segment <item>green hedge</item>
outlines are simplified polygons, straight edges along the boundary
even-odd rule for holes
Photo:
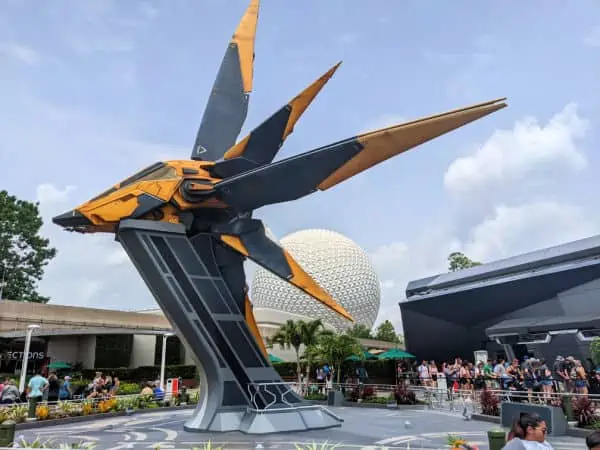
[[[364,365],[369,377],[369,381],[385,384],[395,384],[395,373],[396,363],[392,360],[366,360],[361,362],[345,361],[342,365],[341,382],[346,374],[353,374],[356,367],[361,364]],[[295,362],[282,362],[273,364],[276,371],[284,378],[296,377],[296,366]],[[314,379],[315,367],[310,375]],[[306,368],[303,366],[303,372]]]
[[[83,370],[82,374],[84,379],[93,379],[97,370],[105,374],[110,374],[114,373],[122,381],[132,381],[136,382],[147,381],[152,381],[158,379],[160,375],[160,366],[144,366],[133,369],[123,368],[103,368]],[[389,384],[395,383],[395,361],[391,360],[367,360],[362,362],[368,373],[370,382]],[[195,365],[173,365],[171,366],[166,366],[165,374],[165,378],[170,378],[181,377],[184,379],[195,379],[197,376],[197,371]],[[294,378],[296,375],[296,366],[294,362],[282,362],[273,364],[277,372],[284,378]],[[355,369],[361,362],[346,361],[342,365],[342,378],[346,374],[353,373]],[[314,367],[311,374],[311,378],[314,377]]]
[[[93,379],[96,372],[101,372],[106,375],[114,373],[121,381],[133,381],[137,382],[144,381],[152,381],[160,378],[160,366],[142,366],[134,369],[124,368],[107,368],[87,369],[82,372],[83,379]],[[165,378],[175,378],[180,377],[184,379],[192,379],[196,378],[196,366],[192,365],[173,365],[165,367]]]

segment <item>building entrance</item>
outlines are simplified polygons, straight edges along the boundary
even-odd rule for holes
[[[18,338],[0,342],[0,373],[7,374],[13,374],[20,373],[24,357],[24,338]],[[37,369],[43,366],[47,360],[47,343],[45,339],[33,337],[31,341],[28,362],[28,372],[33,373]]]

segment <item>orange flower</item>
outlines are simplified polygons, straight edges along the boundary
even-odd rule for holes
[[[36,409],[36,416],[39,420],[43,420],[48,418],[49,414],[49,410],[48,406],[44,405],[38,405]]]

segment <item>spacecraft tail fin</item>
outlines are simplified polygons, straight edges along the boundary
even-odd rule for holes
[[[373,131],[264,166],[221,181],[214,186],[218,196],[231,207],[238,211],[251,211],[262,206],[295,200],[318,190],[326,190],[377,164],[437,137],[490,114],[507,106],[504,99],[500,99]]]
[[[211,170],[213,176],[224,179],[254,169],[272,162],[285,140],[293,131],[295,125],[302,115],[336,71],[342,62],[338,62],[299,94],[226,152],[223,161],[217,162]]]
[[[222,158],[225,152],[234,145],[244,123],[247,115],[249,100],[249,95],[252,90],[253,79],[255,38],[259,12],[259,0],[252,0],[232,37],[224,56],[207,103],[196,138],[190,159],[216,161]]]
[[[352,316],[306,272],[302,268],[287,251],[274,242],[266,235],[264,226],[260,220],[252,219],[239,219],[229,223],[215,225],[212,230],[218,235],[221,242],[277,276],[298,288],[346,319],[353,321]]]

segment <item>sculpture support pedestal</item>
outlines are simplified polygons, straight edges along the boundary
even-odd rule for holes
[[[177,333],[191,351],[200,366],[200,398],[193,416],[185,425],[187,431],[240,431],[252,434],[259,434],[327,428],[341,425],[341,419],[323,407],[312,405],[300,397],[281,379],[259,347],[246,324],[244,312],[245,293],[234,288],[244,285],[243,258],[232,251],[220,246],[210,234],[199,234],[189,239],[183,225],[141,220],[126,220],[120,223],[117,237]]]

